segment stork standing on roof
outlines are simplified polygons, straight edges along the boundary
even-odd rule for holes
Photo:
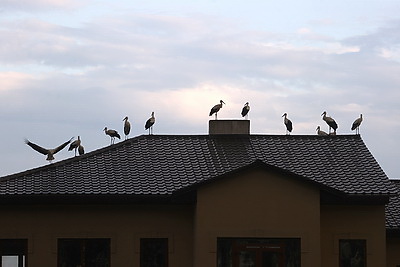
[[[75,154],[76,157],[77,148],[78,149],[80,145],[81,147],[81,143],[80,136],[78,136],[78,139],[73,141],[70,145],[68,151],[70,151],[74,150]]]
[[[215,118],[217,121],[217,115],[218,111],[222,108],[223,104],[224,104],[226,103],[222,100],[220,100],[220,103],[215,105],[211,110],[209,114],[209,116],[212,116],[215,112]]]
[[[250,109],[249,102],[246,102],[243,108],[242,109],[241,114],[243,118],[244,116],[246,120],[248,117],[248,113]]]
[[[320,126],[319,125],[316,129],[317,133],[317,135],[322,136],[326,136],[329,134],[325,132],[326,131],[320,130]]]
[[[60,151],[64,148],[72,141],[73,137],[71,139],[67,141],[55,148],[51,149],[47,149],[40,146],[36,144],[31,142],[27,139],[25,139],[25,143],[33,149],[42,154],[47,155],[46,161],[47,159],[50,163],[53,159],[54,161],[54,154],[55,154]]]
[[[355,120],[352,125],[351,130],[356,130],[356,134],[359,134],[359,128],[363,120],[362,114],[360,114],[360,117]]]
[[[128,122],[128,118],[127,116],[123,119],[124,123],[124,128],[125,140],[127,139],[131,129],[131,125],[129,121]]]
[[[115,138],[121,139],[119,134],[116,130],[108,129],[106,126],[103,131],[104,131],[106,135],[109,135],[111,140],[111,144],[114,144],[115,142]]]
[[[330,117],[326,116],[326,111],[325,111],[320,115],[323,116],[323,120],[328,124],[329,128],[329,134],[331,134],[331,128],[335,129],[334,130],[334,133],[331,135],[336,135],[336,131],[338,127],[338,126],[334,119]]]
[[[286,135],[289,135],[292,130],[293,130],[293,126],[291,120],[287,118],[287,113],[285,113],[281,116],[284,117],[284,123],[286,127]]]
[[[145,126],[145,130],[149,129],[147,130],[149,130],[149,135],[152,134],[153,134],[153,126],[155,122],[154,112],[152,112],[151,115],[151,117],[146,121]]]

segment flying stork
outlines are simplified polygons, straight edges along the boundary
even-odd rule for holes
[[[284,117],[284,123],[286,127],[286,135],[289,135],[292,130],[293,130],[293,126],[291,120],[287,118],[287,113],[285,113],[281,116]]]
[[[146,121],[145,126],[145,130],[149,129],[147,130],[149,130],[149,135],[152,134],[153,134],[153,126],[155,122],[154,112],[152,112],[151,115],[151,117]]]
[[[355,120],[352,125],[351,130],[356,130],[356,134],[359,134],[359,129],[360,125],[363,120],[362,114],[360,114],[360,117]]]
[[[78,135],[78,139],[72,142],[69,147],[68,151],[70,151],[74,150],[75,154],[76,157],[77,148],[78,149],[81,145],[80,135],[79,137]]]
[[[105,134],[110,136],[111,142],[111,144],[114,144],[115,142],[115,138],[116,136],[119,140],[120,139],[120,135],[119,134],[116,130],[108,129],[106,126],[103,131],[105,131]]]
[[[250,109],[249,102],[246,102],[241,112],[242,117],[245,117],[246,120],[248,117],[248,113]]]
[[[320,126],[319,125],[316,129],[317,133],[317,135],[322,136],[326,136],[329,134],[325,132],[326,131],[320,130]]]
[[[128,118],[127,116],[123,119],[124,123],[124,128],[125,140],[127,139],[130,132],[131,126],[130,121],[129,123]]]
[[[25,139],[25,143],[31,147],[33,149],[42,154],[47,155],[46,161],[47,160],[51,163],[54,158],[54,154],[55,154],[60,151],[64,148],[72,141],[73,137],[71,139],[67,141],[55,148],[51,149],[47,149],[40,146],[36,144],[31,142],[27,139]]]
[[[212,116],[215,112],[215,118],[217,121],[217,114],[220,109],[221,109],[223,104],[224,104],[226,103],[222,100],[220,100],[220,104],[216,104],[211,110],[209,114],[209,116]]]
[[[329,128],[329,134],[331,134],[331,128],[335,129],[334,130],[334,136],[336,133],[336,129],[337,131],[338,126],[334,119],[330,117],[326,116],[326,111],[325,111],[320,115],[323,116],[323,120],[328,124]]]

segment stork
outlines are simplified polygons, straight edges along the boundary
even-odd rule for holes
[[[85,153],[84,148],[82,145],[79,145],[78,150],[79,155],[83,155]]]
[[[25,143],[31,147],[33,149],[42,154],[47,155],[46,161],[47,160],[51,163],[54,158],[54,154],[55,154],[60,151],[64,148],[72,141],[73,137],[71,139],[67,141],[55,148],[51,149],[47,149],[40,146],[31,142],[27,139],[25,139]]]
[[[323,114],[323,120],[328,124],[329,128],[329,134],[331,134],[331,128],[335,129],[334,130],[334,135],[336,135],[336,131],[338,127],[338,126],[334,119],[330,117],[326,116],[326,111],[325,111],[320,115],[322,116]]]
[[[149,129],[147,130],[149,130],[149,135],[152,134],[153,134],[153,126],[155,122],[154,112],[152,112],[151,115],[151,117],[146,121],[145,126],[145,130]]]
[[[116,136],[119,140],[120,139],[120,135],[119,134],[116,130],[108,129],[106,126],[103,131],[105,131],[105,134],[110,136],[111,142],[111,144],[114,144],[115,142],[115,138]]]
[[[223,104],[224,104],[226,103],[222,100],[220,100],[220,104],[216,104],[211,110],[209,114],[209,116],[212,116],[215,112],[215,118],[217,121],[217,115],[218,111],[222,108]]]
[[[248,117],[248,113],[250,109],[249,102],[246,102],[241,112],[242,117],[245,117],[246,120]]]
[[[286,135],[289,135],[292,130],[293,130],[293,126],[291,120],[287,118],[287,113],[285,113],[281,116],[284,117],[284,123],[286,127]]]
[[[124,123],[124,128],[125,140],[127,139],[130,132],[131,126],[129,120],[128,122],[128,118],[127,116],[123,119]]]
[[[351,130],[356,130],[356,134],[359,134],[359,129],[361,122],[362,124],[363,118],[361,113],[360,116],[360,117],[355,120],[352,125]]]
[[[325,132],[326,131],[320,130],[320,126],[319,125],[316,129],[317,133],[317,135],[322,136],[326,136],[329,134]]]
[[[70,151],[74,150],[75,154],[76,157],[76,153],[78,148],[81,144],[80,136],[78,136],[78,139],[72,142],[69,147],[68,151]]]

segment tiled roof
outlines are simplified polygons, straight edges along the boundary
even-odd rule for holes
[[[142,135],[86,154],[34,169],[0,178],[0,198],[9,196],[56,195],[133,195],[141,196],[153,195],[170,195],[177,191],[250,165],[257,160],[331,188],[352,195],[391,195],[397,191],[370,152],[359,135],[318,136],[310,135],[148,135]]]
[[[389,202],[386,206],[385,212],[386,214],[386,228],[392,230],[400,230],[400,195],[396,195],[391,197]],[[395,185],[400,191],[400,180],[390,180],[394,186]]]

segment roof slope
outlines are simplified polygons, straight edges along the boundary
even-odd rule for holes
[[[38,168],[0,178],[0,196],[31,195],[67,195],[71,194],[112,195],[169,195],[178,190],[208,180],[249,165],[257,160],[303,177],[348,194],[387,195],[395,193],[397,189],[391,183],[364,143],[359,135],[317,136],[309,135],[158,135],[142,135],[83,155]]]
[[[400,195],[396,195],[391,197],[389,202],[386,206],[385,211],[386,225],[386,229],[399,232],[400,230]],[[400,180],[393,180],[395,179],[389,181],[393,182],[391,183],[394,185],[400,190]]]

